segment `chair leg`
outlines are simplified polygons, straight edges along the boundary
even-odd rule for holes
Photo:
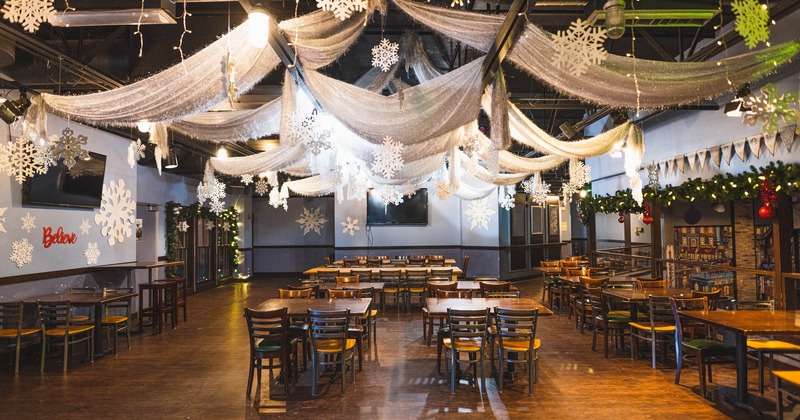
[[[651,351],[652,369],[656,369],[656,359],[657,335],[654,331],[651,335]]]
[[[42,339],[41,360],[40,372],[44,372],[45,364],[45,357],[46,351],[47,337],[43,335]]]
[[[701,353],[698,357],[698,367],[700,379],[700,384],[701,394],[703,398],[706,398],[706,375],[705,370],[704,359]]]
[[[316,351],[311,352],[312,374],[312,388],[311,393],[314,398],[316,395],[316,389],[319,381],[317,363],[317,356]]]
[[[497,383],[498,393],[503,393],[504,379],[503,375],[506,369],[504,361],[505,357],[504,356],[504,352],[502,348],[498,348],[498,370],[496,374],[496,379]]]
[[[778,420],[783,420],[784,418],[782,400],[782,380],[779,376],[777,379],[776,394],[776,408],[777,416]]]
[[[357,345],[359,361],[358,360],[359,367],[358,371],[362,371],[362,364],[363,358],[362,343],[363,341],[362,336],[359,332],[359,336],[357,338]],[[345,372],[343,370],[343,377]]]
[[[535,350],[529,350],[526,354],[527,359],[528,375],[528,382],[529,380],[528,389],[528,394],[529,396],[533,395],[534,372],[536,369],[535,365],[536,361],[534,361],[533,352]]]
[[[19,374],[19,362],[21,346],[21,336],[17,334],[17,339],[15,353],[15,374]]]
[[[252,389],[252,385],[254,372],[254,361],[251,355],[250,365],[248,375],[247,385],[246,392],[247,398],[250,398],[251,393]]]
[[[259,405],[261,393],[262,373],[262,360],[257,358],[256,367],[256,371],[257,369],[256,376],[257,381],[254,401],[254,403],[257,407]]]
[[[436,361],[437,374],[441,374],[441,360],[443,344],[440,339],[439,340],[437,336],[437,363]]]
[[[67,334],[64,334],[65,338],[63,344],[63,372],[67,372],[68,368],[68,354],[69,346],[68,341],[69,339]]]
[[[762,351],[758,349],[757,353],[758,371],[758,378],[759,394],[763,396],[764,390],[764,378],[763,380],[764,375],[763,356],[764,356]]]
[[[454,395],[455,393],[456,371],[457,368],[456,359],[458,355],[454,348],[451,348],[450,355],[451,356],[450,361],[450,376],[451,394]]]

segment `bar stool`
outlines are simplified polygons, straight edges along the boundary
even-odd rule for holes
[[[157,328],[159,333],[163,332],[163,314],[170,313],[174,310],[173,317],[173,329],[175,326],[175,320],[177,312],[177,308],[173,308],[167,305],[165,301],[166,291],[177,289],[177,283],[173,282],[155,282],[153,283],[145,283],[139,284],[139,322],[138,320],[139,333],[143,328],[143,322],[144,318],[150,318],[151,322],[147,325]],[[151,302],[151,306],[146,308],[144,306],[145,301]],[[145,300],[145,293],[149,294],[149,299]]]

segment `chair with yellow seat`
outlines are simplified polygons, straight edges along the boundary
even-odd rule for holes
[[[675,331],[675,326],[669,297],[657,296],[650,295],[648,300],[647,313],[649,322],[638,321],[629,323],[631,330],[631,359],[635,359],[639,354],[638,348],[639,340],[650,343],[651,350],[652,368],[656,369],[657,348],[661,347],[662,356],[666,359],[666,350],[668,344],[674,343]]]
[[[341,395],[345,395],[347,370],[349,366],[351,373],[351,382],[355,382],[355,374],[354,363],[356,340],[348,337],[348,330],[350,322],[350,311],[320,311],[308,310],[307,314],[310,323],[312,350],[312,396],[316,396],[321,372],[326,365],[338,366],[341,370]]]
[[[472,377],[477,383],[480,378],[479,392],[483,393],[486,389],[484,370],[484,359],[489,323],[489,308],[482,310],[459,310],[448,308],[448,323],[450,331],[449,337],[442,340],[445,351],[445,359],[449,368],[451,394],[455,394],[457,371],[460,363],[467,363],[473,367]],[[465,360],[459,356],[466,353],[469,357]],[[478,377],[478,367],[480,372]]]
[[[423,340],[427,340],[427,346],[431,345],[434,321],[438,319],[440,328],[444,326],[444,320],[447,316],[431,316],[426,308],[422,308],[423,318]],[[427,298],[434,298],[438,297],[438,290],[456,290],[457,286],[457,282],[454,281],[450,281],[446,283],[435,283],[431,284],[429,280],[427,287]]]
[[[356,339],[356,343],[359,357],[359,370],[362,370],[363,364],[363,338],[366,334],[369,341],[368,329],[362,324],[362,321],[370,322],[368,319],[364,319],[357,317],[350,317],[352,318],[348,328],[348,338]],[[328,290],[330,299],[360,299],[362,296],[362,289],[357,288],[333,289]],[[367,316],[369,316],[370,310],[368,307]]]
[[[14,355],[15,359],[14,366],[15,375],[19,373],[19,364],[20,352],[23,345],[23,340],[28,341],[33,339],[41,332],[41,328],[23,328],[23,314],[24,304],[20,301],[15,302],[4,302],[0,303],[0,340],[10,343],[3,347],[14,348]]]
[[[305,318],[302,317],[298,318],[288,318],[288,333],[290,338],[298,341],[299,347],[303,349],[303,371],[307,371],[307,363],[310,359],[311,352],[310,347],[309,330],[309,326]],[[284,299],[311,299],[314,294],[314,288],[305,288],[303,289],[279,289],[279,298]]]
[[[504,381],[503,376],[505,372],[504,365],[515,364],[526,364],[528,369],[528,395],[533,395],[533,384],[538,381],[538,351],[541,345],[541,341],[535,337],[538,315],[538,309],[528,310],[511,310],[494,307],[494,330],[495,344],[498,351],[498,362],[499,360],[497,383],[498,391],[503,392]]]
[[[386,307],[387,299],[391,297],[397,307],[397,313],[400,314],[400,308],[403,304],[405,300],[405,281],[401,276],[401,272],[398,270],[380,270],[380,282],[384,282],[384,287],[382,291],[382,300],[381,298],[382,309],[385,313]]]
[[[764,369],[765,371],[764,360],[765,356],[769,356],[770,379],[772,381],[774,361],[774,355],[789,354],[800,354],[800,346],[795,344],[783,341],[775,340],[771,337],[748,337],[746,342],[748,349],[756,350],[756,357],[758,362],[759,382],[759,391],[762,395],[764,391]],[[755,308],[774,310],[775,301],[762,302]]]
[[[442,351],[444,347],[444,340],[450,335],[449,322],[446,324],[439,328],[437,332],[437,373],[440,373]],[[436,290],[437,298],[447,298],[468,299],[472,299],[473,291],[471,290],[445,290],[440,289]]]
[[[69,294],[94,294],[98,292],[98,289],[91,287],[69,287]],[[94,321],[87,315],[79,315],[72,313],[71,319],[73,324],[78,324],[91,323]],[[76,310],[73,306],[73,313]]]
[[[800,370],[793,370],[791,371],[773,371],[774,376],[777,377],[776,394],[776,416],[778,420],[784,420],[784,414],[783,399],[784,394],[789,394],[795,401],[800,399],[800,395],[798,395],[796,391],[793,392],[788,390],[785,386],[784,381],[792,384],[795,388],[800,386]]]
[[[550,288],[555,282],[552,275],[545,273],[544,276],[542,292],[542,297],[541,299],[543,303],[547,293],[549,296]],[[556,268],[560,266],[560,261],[540,261],[540,267],[549,269]]]
[[[428,279],[427,270],[406,270],[406,280],[405,291],[407,310],[410,314],[412,299],[414,297],[418,298],[418,302],[421,308],[425,307],[424,303],[427,293],[427,285]]]
[[[285,396],[288,400],[290,380],[297,379],[297,340],[289,335],[289,319],[287,315],[287,309],[283,308],[269,311],[259,311],[244,307],[244,315],[247,324],[249,336],[250,359],[247,386],[247,395],[249,399],[252,389],[253,375],[257,370],[257,383],[254,402],[258,406],[261,393],[261,373],[264,368],[269,370],[271,384],[280,381],[273,382],[273,373],[274,369],[280,369],[282,373]],[[279,364],[274,364],[273,359],[278,359]],[[263,362],[266,358],[268,363],[265,367]],[[270,391],[274,388],[270,385]]]
[[[130,344],[131,340],[130,336],[131,326],[131,304],[133,297],[109,303],[104,308],[104,315],[101,319],[101,325],[109,332],[113,332],[113,354],[117,356],[117,337],[120,332],[125,332],[127,348],[131,348]],[[133,294],[134,288],[104,288],[103,293],[126,293]]]
[[[370,337],[375,346],[377,346],[377,320],[379,312],[375,298],[377,297],[377,293],[373,287],[366,288],[361,286],[360,291],[360,298],[373,298],[368,309],[365,317],[357,317],[360,324],[365,328],[364,333],[367,338],[367,347],[371,349],[373,344],[370,341]]]
[[[94,358],[94,325],[76,324],[72,323],[72,306],[69,301],[51,302],[37,301],[42,333],[41,366],[41,371],[44,371],[47,346],[63,346],[63,372],[68,371],[69,347],[82,342],[86,343],[86,350],[93,364]]]

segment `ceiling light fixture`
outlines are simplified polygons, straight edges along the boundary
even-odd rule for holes
[[[266,10],[260,3],[256,3],[248,14],[248,20],[250,25],[249,32],[249,41],[252,46],[256,48],[262,48],[266,46],[268,41],[269,16],[267,15]]]
[[[569,140],[575,137],[577,133],[572,125],[568,122],[563,122],[559,127],[566,139]]]
[[[743,101],[744,98],[750,95],[750,89],[749,84],[745,84],[739,89],[733,99],[729,103],[725,105],[724,111],[727,116],[736,118],[741,117],[743,112],[749,111],[750,109],[745,107]]]
[[[625,31],[625,10],[626,4],[624,0],[609,0],[604,4],[603,8],[605,12],[605,26],[607,30],[607,36],[611,39],[618,39],[622,37]]]
[[[220,159],[224,159],[228,157],[228,152],[224,147],[220,147],[217,151],[216,153],[216,157]]]
[[[24,92],[21,92],[19,98],[15,100],[6,100],[4,103],[0,104],[0,119],[9,124],[13,123],[26,112],[31,103]]]
[[[142,121],[137,122],[137,129],[142,133],[148,133],[150,130],[151,125],[149,121],[145,120],[140,120]]]
[[[169,155],[166,161],[166,165],[164,167],[167,169],[173,169],[178,167],[178,161],[174,148],[169,148]]]

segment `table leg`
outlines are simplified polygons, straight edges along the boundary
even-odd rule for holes
[[[638,321],[638,303],[634,302],[630,302],[629,306],[630,314],[630,320],[634,322]]]
[[[102,305],[94,305],[95,319],[95,328],[93,332],[94,347],[94,351],[95,355],[103,355],[102,344]]]
[[[741,334],[736,334],[736,373],[737,377],[736,392],[736,402],[740,404],[748,404],[748,398],[747,367],[747,349],[746,336]]]

